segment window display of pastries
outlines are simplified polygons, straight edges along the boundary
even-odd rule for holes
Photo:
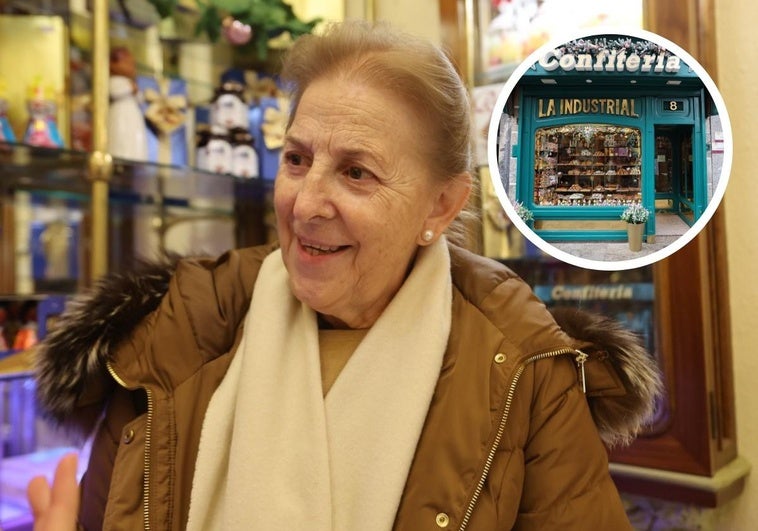
[[[534,160],[535,203],[547,206],[581,207],[594,206],[616,207],[625,205],[640,195],[641,172],[640,168],[639,151],[626,146],[631,134],[604,134],[601,130],[588,137],[567,136],[566,132],[558,130],[557,135],[538,135],[535,140],[537,148]],[[607,126],[613,129],[617,126]]]

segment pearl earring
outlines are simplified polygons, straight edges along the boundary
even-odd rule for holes
[[[432,230],[428,229],[424,231],[422,235],[422,239],[426,242],[430,242],[433,238],[434,237],[434,233]]]

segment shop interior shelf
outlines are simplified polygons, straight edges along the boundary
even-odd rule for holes
[[[235,196],[263,199],[265,194],[271,187],[271,183],[260,179],[243,179],[230,175],[213,173],[184,166],[174,166],[149,162],[114,159],[112,176],[109,182],[109,198],[113,203],[162,204],[166,206],[188,207],[193,210],[219,214],[233,212]],[[19,144],[0,143],[0,186],[5,196],[21,189],[37,194],[87,202],[91,192],[91,185],[88,179],[88,154],[80,151],[45,148]]]

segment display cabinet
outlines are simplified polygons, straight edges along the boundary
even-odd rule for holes
[[[202,171],[190,166],[119,159],[108,152],[107,124],[109,47],[114,41],[121,45],[132,30],[121,28],[113,32],[106,0],[93,0],[88,16],[66,14],[59,3],[45,4],[42,17],[34,1],[21,7],[39,16],[14,15],[3,28],[11,28],[16,39],[34,38],[34,30],[25,36],[20,22],[35,20],[31,27],[49,36],[52,27],[57,52],[45,54],[45,60],[53,61],[60,91],[58,120],[65,147],[31,145],[18,134],[12,141],[0,136],[0,529],[29,529],[31,517],[25,499],[25,484],[34,474],[51,472],[62,451],[74,444],[65,434],[53,431],[36,415],[31,367],[32,346],[46,334],[70,296],[87,288],[103,274],[128,270],[139,260],[154,259],[167,255],[218,255],[231,248],[269,242],[272,181]],[[8,82],[20,104],[14,105],[11,120],[18,130],[25,117],[24,94]],[[67,39],[77,33],[89,48],[75,58]],[[19,56],[25,62],[17,70],[49,69],[41,59],[37,66]],[[10,68],[9,46],[3,47],[1,74]],[[90,73],[81,77],[78,67]],[[170,52],[177,46],[173,41],[168,47]]]
[[[264,219],[270,183],[257,179],[244,179],[187,168],[114,159],[109,185],[107,226],[109,270],[116,271],[126,269],[138,259],[156,258],[166,253],[215,255],[234,247],[264,243],[268,237]],[[3,273],[0,282],[0,294],[73,293],[86,286],[91,275],[89,259],[94,243],[90,238],[92,195],[87,152],[42,148],[16,144],[0,144],[0,161],[3,177],[0,181],[0,208],[3,231],[0,241],[0,261]]]

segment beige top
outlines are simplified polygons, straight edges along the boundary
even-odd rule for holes
[[[319,347],[323,395],[326,396],[349,359],[367,333],[368,329],[319,329]]]

